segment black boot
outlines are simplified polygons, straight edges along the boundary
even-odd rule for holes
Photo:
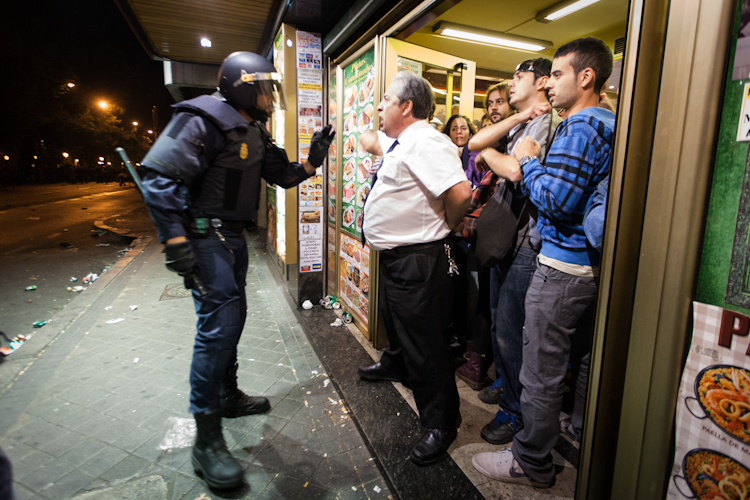
[[[227,448],[222,432],[221,419],[221,412],[217,409],[194,414],[197,427],[197,439],[192,451],[192,463],[195,471],[211,488],[222,489],[236,488],[242,484],[244,476],[242,466],[231,454]]]
[[[246,394],[238,388],[236,374],[239,365],[235,362],[229,366],[224,378],[221,394],[221,415],[225,418],[234,418],[266,412],[270,409],[270,403],[267,398],[258,396],[250,396]]]

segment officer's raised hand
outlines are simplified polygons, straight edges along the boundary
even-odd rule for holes
[[[336,132],[331,130],[333,126],[329,124],[320,131],[314,133],[311,141],[308,159],[309,163],[316,168],[322,164],[328,152],[328,150],[335,136]]]

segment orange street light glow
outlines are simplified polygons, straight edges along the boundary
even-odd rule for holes
[[[133,126],[138,126],[139,124],[139,122],[135,121],[132,122]]]
[[[99,105],[102,109],[106,109],[108,107],[108,103],[104,101],[100,101],[99,104]]]

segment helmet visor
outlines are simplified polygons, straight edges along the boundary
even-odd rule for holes
[[[276,110],[286,110],[286,101],[283,89],[283,84],[282,75],[278,73],[252,73],[249,80],[255,87],[257,94],[257,107],[271,114]]]

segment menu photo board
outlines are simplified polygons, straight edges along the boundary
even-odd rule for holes
[[[353,235],[361,236],[364,202],[371,188],[372,156],[360,147],[359,140],[360,134],[373,130],[375,74],[374,47],[344,69],[344,100],[342,112],[343,122],[343,140],[342,153],[343,159],[342,188],[342,228]]]
[[[336,137],[329,148],[328,165],[328,207],[327,211],[329,223],[334,224],[336,223],[337,163],[337,143],[338,137]],[[328,119],[329,123],[337,123],[338,112],[337,93],[337,80],[336,67],[331,70],[329,89],[329,114]]]
[[[352,312],[358,316],[366,326],[368,323],[369,307],[370,277],[369,273],[370,265],[370,252],[369,247],[363,246],[361,242],[344,234],[341,234],[339,258],[339,294],[340,300],[347,304]]]
[[[336,284],[336,267],[337,263],[336,254],[336,232],[335,228],[328,226],[327,231],[328,231],[327,250],[327,265],[328,287],[331,293],[335,294]]]
[[[693,335],[678,394],[675,431],[675,456],[667,498],[673,500],[687,498],[710,499],[745,499],[750,488],[750,336],[750,317],[731,310],[693,301],[694,319]]]

